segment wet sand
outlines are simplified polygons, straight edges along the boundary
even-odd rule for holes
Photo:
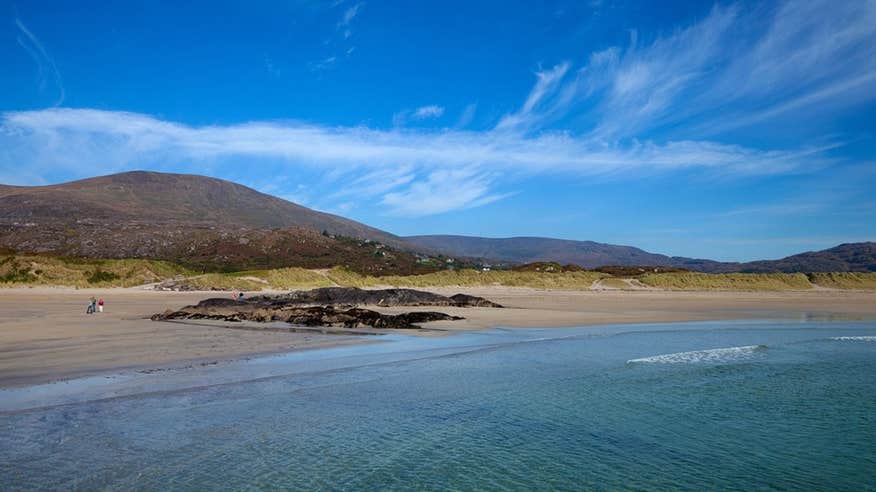
[[[229,295],[224,293],[175,293],[124,289],[106,290],[88,290],[33,288],[33,289],[0,289],[0,387],[28,385],[103,373],[164,368],[176,368],[199,364],[208,364],[260,354],[332,346],[362,342],[359,337],[231,330],[219,327],[154,322],[148,319],[150,315],[194,303],[205,298]],[[92,315],[84,314],[91,295],[106,300],[105,312]]]
[[[227,293],[194,293],[160,292],[136,289],[80,290],[60,288],[0,289],[0,387],[22,386],[98,374],[110,374],[133,370],[173,369],[251,357],[255,355],[369,342],[369,337],[242,330],[213,326],[152,322],[147,318],[152,314],[194,303],[205,298],[231,295]],[[876,292],[813,291],[809,292],[780,292],[552,291],[497,287],[484,288],[448,288],[428,289],[443,294],[466,293],[485,297],[507,307],[503,309],[479,308],[426,308],[466,317],[464,321],[432,323],[426,326],[438,330],[474,330],[495,327],[552,327],[631,323],[688,321],[749,318],[808,317],[849,320],[876,319]],[[87,300],[93,295],[106,300],[106,313],[85,315]],[[414,308],[379,308],[384,312],[410,311]],[[439,331],[426,331],[423,335],[444,334]]]

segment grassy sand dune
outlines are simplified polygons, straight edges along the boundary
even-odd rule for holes
[[[335,285],[328,277],[316,271],[295,267],[287,268],[227,273],[213,273],[201,275],[187,279],[183,282],[194,287],[205,290],[217,289],[224,290],[257,291],[265,289],[282,290],[305,289],[330,286]]]
[[[651,288],[667,290],[781,291],[810,290],[817,287],[833,289],[876,290],[876,273],[748,274],[711,274],[692,272],[647,273],[637,276],[604,273],[592,271],[571,271],[447,270],[427,274],[404,276],[368,276],[338,267],[328,270],[313,270],[295,267],[264,270],[200,274],[170,262],[138,259],[116,260],[86,260],[33,255],[10,255],[0,255],[0,286],[64,286],[86,288],[130,287],[171,279],[176,279],[199,290],[233,290],[246,291],[307,289],[327,286],[428,288],[433,287],[523,287],[550,290],[589,290],[592,286],[626,290],[632,289],[629,281]]]
[[[599,286],[605,288],[625,290],[630,290],[633,288],[625,280],[621,278],[611,277],[600,279]]]
[[[806,275],[801,273],[791,274],[745,274],[741,273],[725,274],[710,274],[691,272],[677,272],[673,273],[644,274],[637,279],[646,286],[670,290],[760,290],[771,291],[794,290],[808,290],[813,288]]]
[[[128,287],[140,285],[178,276],[192,276],[194,272],[169,262],[137,259],[111,260],[89,260],[69,259],[35,255],[0,255],[0,284],[8,287],[37,285],[83,287]]]
[[[566,272],[556,273],[534,272],[461,270],[443,271],[428,274],[408,276],[390,276],[378,277],[364,276],[341,269],[333,269],[326,275],[336,284],[344,286],[369,287],[380,286],[405,287],[466,287],[489,286],[524,287],[547,289],[580,290],[589,289],[595,281],[608,275],[596,272]]]
[[[809,274],[810,281],[822,287],[842,289],[876,290],[876,273],[846,272],[838,273],[815,273]]]

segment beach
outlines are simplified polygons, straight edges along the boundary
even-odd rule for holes
[[[268,354],[373,342],[373,337],[231,329],[227,327],[150,321],[149,315],[195,303],[205,298],[231,296],[223,292],[166,292],[138,289],[83,290],[44,288],[4,289],[0,298],[0,387],[17,387],[94,375],[175,369],[226,362]],[[876,320],[876,293],[845,291],[773,292],[580,291],[546,291],[521,288],[483,287],[479,288],[437,288],[428,290],[443,294],[468,293],[501,303],[505,308],[369,308],[389,313],[416,310],[436,310],[467,318],[460,321],[441,321],[427,324],[422,332],[406,330],[402,333],[429,336],[447,335],[453,331],[482,330],[494,327],[563,327],[614,324],[746,319],[781,319]],[[88,299],[92,296],[106,300],[106,310],[103,314],[85,315]]]

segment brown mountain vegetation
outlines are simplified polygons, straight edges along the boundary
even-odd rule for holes
[[[15,186],[0,186],[0,218],[5,222],[33,223],[60,222],[72,224],[203,226],[226,228],[268,229],[273,228],[302,227],[344,236],[373,240],[399,248],[408,246],[399,237],[342,217],[313,210],[232,182],[204,176],[135,171],[53,185],[29,187]]]
[[[606,244],[589,241],[579,241],[534,237],[492,238],[440,235],[427,236],[411,236],[404,239],[418,246],[452,255],[474,258],[482,258],[513,263],[540,264],[551,262],[557,264],[575,264],[592,270],[612,265],[637,267],[648,264],[650,268],[666,268],[713,273],[735,273],[858,272],[876,272],[876,242],[848,243],[822,251],[802,253],[777,260],[767,260],[742,263],[669,256],[651,253],[634,247]]]
[[[514,270],[574,272],[578,268],[647,267],[652,273],[677,269],[713,273],[876,272],[876,242],[844,244],[824,251],[802,253],[778,260],[736,263],[660,255],[629,246],[535,237],[521,237],[500,239],[457,236],[418,236],[403,238],[351,220],[307,208],[228,181],[201,176],[136,171],[54,185],[30,187],[0,185],[0,250],[96,259],[140,258],[171,261],[198,271],[228,271],[285,267],[324,268],[339,266],[368,275],[406,275],[491,263],[494,269],[522,263]],[[618,275],[636,275],[640,273],[619,271]]]
[[[407,251],[407,244],[393,235],[344,218],[312,210],[227,181],[199,176],[145,172],[130,172],[55,185],[35,187],[0,186],[0,247],[20,252],[72,257],[109,259],[144,258],[171,261],[199,271],[228,271],[285,267],[324,268],[342,266],[361,273],[374,275],[426,273],[444,267],[444,262]]]

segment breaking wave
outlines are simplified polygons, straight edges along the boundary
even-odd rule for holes
[[[876,342],[876,336],[838,336],[836,337],[831,337],[830,340],[841,341],[861,341]]]
[[[627,363],[631,364],[640,363],[719,363],[750,359],[758,352],[766,349],[767,345],[752,345],[750,346],[743,346],[684,352],[666,354],[628,360]]]

